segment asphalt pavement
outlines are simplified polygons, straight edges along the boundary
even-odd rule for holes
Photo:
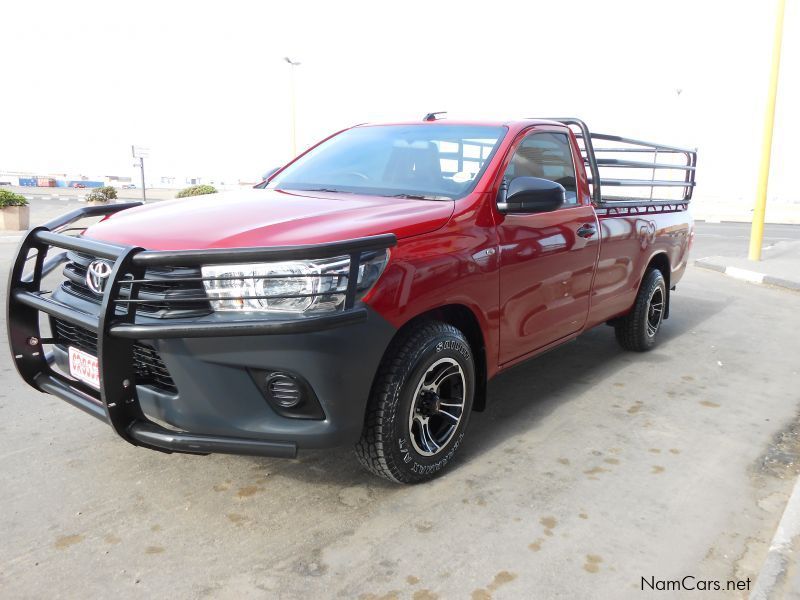
[[[692,259],[701,259],[705,257],[719,255],[719,256],[746,257],[748,253],[751,224],[747,223],[713,223],[698,221],[696,225],[696,235],[692,255]],[[800,241],[800,225],[765,224],[763,241],[764,247],[770,247],[780,242]]]
[[[657,349],[645,354],[626,353],[616,345],[611,328],[600,327],[495,379],[491,384],[487,411],[473,415],[463,450],[451,472],[429,484],[403,487],[384,482],[361,470],[349,448],[301,453],[296,460],[219,456],[165,455],[128,446],[105,425],[60,401],[27,388],[17,376],[4,343],[0,349],[0,531],[0,595],[4,598],[114,597],[119,598],[438,598],[616,598],[675,597],[643,586],[684,578],[752,585],[761,567],[800,466],[800,350],[797,293],[744,283],[691,266],[673,297],[672,311]],[[694,257],[747,247],[737,226],[699,224]],[[15,236],[0,239],[3,287]],[[747,598],[746,590],[694,593],[688,597]],[[768,236],[797,236],[800,229],[776,229]]]

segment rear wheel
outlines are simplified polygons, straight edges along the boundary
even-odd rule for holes
[[[453,326],[439,322],[426,322],[413,326],[393,343],[381,365],[369,401],[362,438],[356,445],[356,455],[363,466],[375,474],[395,482],[412,483],[428,480],[439,474],[453,459],[462,441],[472,407],[475,375],[473,359],[469,345],[463,334]]]
[[[667,293],[665,281],[661,271],[657,269],[652,269],[646,273],[639,290],[633,307],[629,314],[617,320],[614,325],[617,340],[623,348],[633,351],[648,351],[655,345],[656,337],[662,323],[666,307]]]

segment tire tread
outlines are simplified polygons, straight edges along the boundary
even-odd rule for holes
[[[616,339],[623,348],[630,351],[644,352],[650,350],[653,346],[653,340],[648,338],[646,330],[646,319],[649,298],[654,288],[660,285],[665,286],[663,275],[659,269],[651,268],[644,276],[633,307],[629,313],[617,321],[614,326]],[[666,303],[666,292],[664,298]]]
[[[380,366],[374,382],[367,408],[362,436],[355,446],[355,453],[360,464],[366,469],[377,476],[399,483],[411,483],[425,479],[411,477],[396,465],[390,452],[386,451],[385,444],[389,442],[389,430],[396,417],[398,395],[413,364],[415,356],[420,353],[427,340],[442,335],[454,335],[461,338],[465,345],[469,345],[464,336],[458,329],[449,324],[437,321],[426,321],[413,326],[392,342]]]

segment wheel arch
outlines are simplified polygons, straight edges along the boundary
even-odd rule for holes
[[[484,410],[486,405],[487,385],[488,374],[485,339],[478,319],[474,312],[467,306],[463,304],[448,304],[431,309],[417,315],[404,323],[396,332],[392,342],[408,328],[425,321],[439,321],[449,324],[458,329],[465,335],[472,351],[475,363],[475,394],[473,402],[473,410],[479,412]],[[387,348],[386,352],[394,345],[390,342]]]
[[[658,269],[661,273],[665,281],[666,293],[666,305],[664,313],[664,319],[669,318],[670,302],[670,291],[671,267],[669,258],[666,252],[661,251],[654,254],[650,259],[642,274],[640,281],[640,286],[646,274],[652,269]]]
[[[670,286],[670,282],[671,268],[669,258],[666,252],[661,251],[654,254],[650,259],[641,277],[640,284],[647,272],[653,268],[657,268],[663,274],[668,290]]]

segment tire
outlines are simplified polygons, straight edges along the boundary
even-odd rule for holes
[[[667,299],[667,292],[664,277],[659,269],[651,269],[645,274],[632,309],[629,313],[615,322],[614,326],[617,341],[626,350],[643,352],[652,349],[656,342],[656,337],[662,323]]]
[[[426,481],[440,474],[453,460],[462,442],[472,408],[475,384],[475,370],[471,349],[463,333],[451,325],[436,321],[429,321],[413,325],[391,344],[378,370],[367,407],[364,430],[355,450],[360,463],[372,473],[397,483],[416,483]]]

